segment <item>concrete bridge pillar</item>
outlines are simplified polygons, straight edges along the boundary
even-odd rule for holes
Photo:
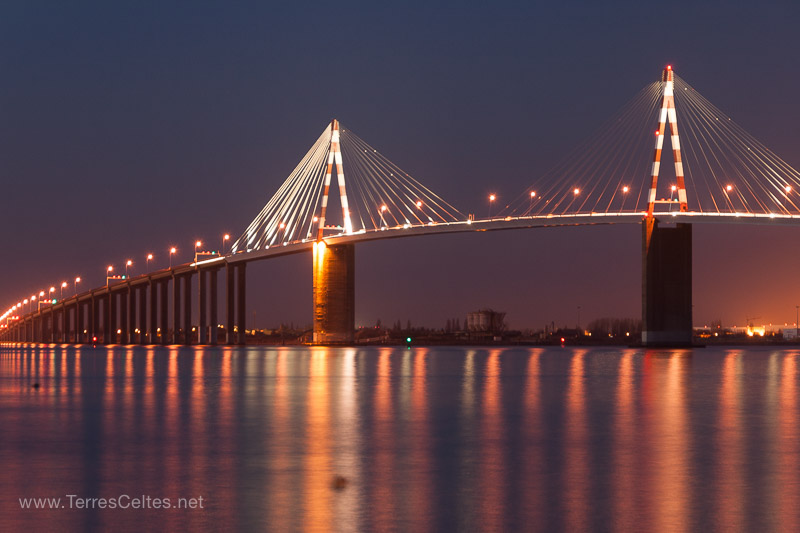
[[[173,275],[172,280],[172,290],[173,288],[172,304],[173,314],[172,312],[173,322],[172,344],[180,344],[181,340],[180,333],[182,328],[181,317],[182,298],[181,295],[181,278]]]
[[[692,341],[692,251],[691,224],[677,224],[673,227],[659,227],[659,222],[652,216],[645,219],[642,226],[642,344],[646,346],[666,346],[673,347],[690,346]]]
[[[314,244],[313,255],[313,299],[314,303],[313,336],[313,344],[351,344],[354,340],[355,290],[355,244],[349,244],[328,246],[321,241]]]
[[[207,271],[199,268],[198,275],[198,344],[203,345],[208,344],[207,330],[208,332],[207,313],[208,304],[207,299]]]
[[[192,295],[191,291],[192,281],[192,274],[190,273],[183,276],[183,290],[182,294],[183,306],[183,314],[184,344],[188,346],[192,344],[193,337],[192,328],[192,314],[191,310],[192,304]]]

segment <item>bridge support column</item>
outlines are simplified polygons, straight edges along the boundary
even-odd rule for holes
[[[191,289],[192,283],[192,277],[191,273],[183,276],[183,298],[184,342],[185,345],[191,345],[193,340],[192,323],[192,311],[191,313],[192,299]]]
[[[225,327],[226,339],[226,344],[231,345],[235,344],[234,333],[235,321],[234,308],[235,300],[234,296],[235,280],[234,269],[235,271],[235,265],[228,263],[226,266],[226,323]]]
[[[118,329],[120,330],[119,339],[119,344],[128,344],[128,294],[129,288],[126,287],[121,290],[119,294],[119,325]]]
[[[168,288],[169,278],[166,278],[160,281],[160,335],[160,344],[165,345],[169,343],[168,330],[169,325],[168,320]]]
[[[136,333],[137,322],[136,319],[137,312],[136,301],[136,288],[129,285],[127,291],[127,314],[128,318],[126,343],[130,344],[134,344],[138,343],[138,337]]]
[[[201,268],[198,272],[198,344],[203,345],[208,344],[207,327],[207,290],[206,286],[207,280],[207,272]]]
[[[148,343],[147,334],[148,329],[147,318],[147,293],[148,285],[139,285],[138,292],[139,293],[138,300],[139,326],[139,338],[138,342],[143,345]]]
[[[150,344],[158,344],[160,341],[159,332],[158,309],[159,282],[151,278],[149,286],[149,310],[150,314],[149,323],[149,328]]]
[[[209,271],[210,317],[209,316],[210,326],[210,344],[214,345],[218,344],[218,290],[217,286],[218,276],[218,269],[215,268]]]
[[[236,266],[237,272],[237,314],[236,321],[238,333],[237,340],[239,345],[246,345],[246,263],[242,262]]]
[[[181,318],[181,307],[182,303],[181,294],[181,281],[180,277],[173,276],[172,280],[173,286],[172,308],[173,310],[173,329],[172,344],[180,344]]]
[[[354,339],[355,289],[355,257],[353,244],[327,246],[321,241],[314,244],[313,257],[313,298],[314,302],[313,339],[314,344],[351,344]]]
[[[99,304],[97,299],[92,295],[89,305],[88,312],[88,329],[87,342],[94,342],[94,337],[97,336],[99,328],[99,314],[98,310]]]
[[[62,304],[60,312],[60,321],[61,325],[60,332],[60,343],[67,343],[69,339],[69,328],[71,324],[70,317],[69,318],[70,311],[70,307],[66,305]]]
[[[642,343],[646,346],[690,346],[692,341],[692,244],[690,224],[678,224],[674,227],[659,227],[659,223],[652,215],[644,220],[642,227]]]
[[[84,306],[81,301],[76,302],[76,315],[75,326],[76,330],[75,335],[75,342],[80,343],[85,342],[83,330],[85,329],[84,322]]]

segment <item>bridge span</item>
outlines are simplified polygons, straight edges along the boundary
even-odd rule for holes
[[[462,213],[334,119],[226,254],[203,253],[192,262],[136,276],[107,277],[107,284],[62,300],[46,299],[44,292],[14,302],[0,318],[0,342],[191,344],[244,344],[246,327],[246,266],[251,262],[300,253],[312,253],[314,343],[352,343],[355,324],[355,247],[358,242],[441,234],[588,225],[639,224],[642,228],[642,343],[649,345],[689,345],[691,341],[691,226],[700,223],[776,225],[800,225],[800,173],[755,139],[666,66],[659,81],[647,85],[592,137],[492,216],[497,195],[489,194],[487,218]],[[669,142],[675,170],[670,173],[660,165],[665,142]],[[224,325],[219,323],[219,273],[224,269]],[[195,275],[197,302],[192,301]],[[677,131],[680,110],[682,134]]]

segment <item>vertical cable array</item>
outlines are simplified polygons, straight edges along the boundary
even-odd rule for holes
[[[264,249],[276,245],[324,238],[331,235],[370,231],[379,231],[393,227],[406,227],[454,222],[466,219],[463,214],[419,182],[357,136],[334,120],[323,132],[302,160],[241,236],[232,244],[232,252]],[[337,184],[342,211],[341,217],[332,215],[327,209],[334,164],[337,172]],[[346,190],[344,174],[345,167],[348,175]]]
[[[773,214],[800,215],[800,173],[761,143],[668,68],[664,72],[662,80],[644,88],[594,135],[576,149],[562,162],[536,178],[530,188],[509,205],[504,214],[514,216],[538,216],[586,213],[667,212],[675,210],[708,213]],[[661,156],[668,121],[674,171],[661,164]],[[652,146],[654,127],[656,138],[654,154]],[[678,136],[678,119],[681,124],[681,141]],[[658,209],[655,204],[667,204]]]

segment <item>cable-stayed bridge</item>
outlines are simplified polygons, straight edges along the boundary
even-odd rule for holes
[[[642,281],[643,343],[685,345],[691,342],[691,223],[800,224],[800,174],[667,67],[659,80],[647,85],[561,163],[540,175],[511,203],[482,219],[460,211],[335,120],[328,124],[297,166],[232,246],[230,253],[200,252],[193,262],[136,276],[109,276],[106,285],[62,300],[51,299],[52,291],[20,296],[0,317],[0,338],[6,342],[201,343],[218,344],[222,332],[226,343],[244,343],[246,324],[246,266],[249,262],[294,253],[313,253],[314,339],[316,343],[352,343],[354,328],[355,245],[363,241],[434,234],[557,226],[628,223],[642,225],[643,277]],[[218,274],[224,269],[224,328],[218,328]],[[197,302],[193,304],[192,278],[197,275]]]

